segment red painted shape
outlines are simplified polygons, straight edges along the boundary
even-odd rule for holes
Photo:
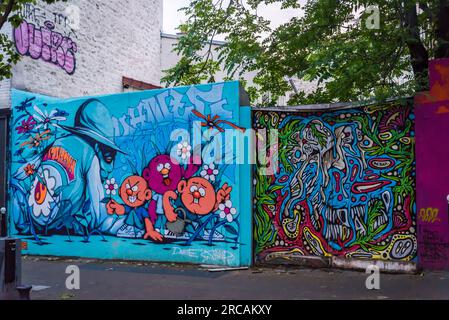
[[[369,182],[359,182],[354,184],[351,189],[353,193],[360,194],[372,192],[376,190],[380,189],[385,186],[390,184],[392,182],[388,181],[371,181]]]
[[[334,172],[333,174],[336,182],[336,192],[340,192],[340,174],[338,172]]]

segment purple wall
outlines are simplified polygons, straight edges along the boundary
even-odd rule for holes
[[[449,232],[448,213],[449,177],[449,59],[431,61],[430,68],[431,91],[417,96],[415,100],[416,132],[417,215],[418,227],[418,253],[420,266],[426,269],[449,269]]]

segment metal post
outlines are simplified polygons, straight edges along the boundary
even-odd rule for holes
[[[31,286],[21,285],[21,241],[18,239],[8,238],[6,217],[7,210],[3,206],[0,210],[0,243],[2,247],[0,251],[0,260],[2,264],[0,267],[1,276],[0,274],[0,299],[17,300],[15,299],[24,300],[30,300],[30,293],[32,288]]]
[[[30,300],[30,295],[32,288],[32,286],[26,285],[21,285],[23,286],[19,286],[16,288],[19,294],[19,300]]]
[[[0,207],[0,237],[7,237],[7,225],[6,208],[2,207],[1,209]]]

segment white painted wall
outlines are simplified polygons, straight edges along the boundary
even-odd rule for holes
[[[54,31],[58,32],[71,38],[76,44],[77,50],[75,54],[76,68],[73,74],[69,74],[61,67],[50,62],[45,61],[41,58],[35,59],[25,55],[13,69],[11,87],[62,98],[69,97],[115,93],[123,92],[122,83],[122,75],[138,80],[158,85],[160,81],[161,74],[160,57],[162,20],[163,14],[162,0],[134,0],[130,1],[116,0],[71,0],[48,5],[39,0],[36,6],[27,7],[25,20],[39,27],[47,20],[52,21],[55,25]],[[69,21],[64,19],[68,12],[66,8],[71,5],[79,9],[79,27],[73,30]],[[0,86],[0,104],[9,106],[7,102],[9,98],[4,92],[8,92],[8,81],[4,81]]]

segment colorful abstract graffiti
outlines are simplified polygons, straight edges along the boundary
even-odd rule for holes
[[[253,116],[253,126],[257,129],[278,130],[279,142],[277,148],[267,147],[266,152],[276,152],[279,160],[279,165],[274,175],[259,175],[260,164],[256,165],[255,178],[254,237],[256,259],[262,263],[278,259],[292,259],[299,256],[312,255],[411,261],[415,258],[417,249],[415,211],[414,113],[411,106],[393,105],[371,106],[322,112],[282,112],[256,111]]]
[[[218,129],[205,126],[198,119],[198,114],[220,119],[238,128],[250,127],[249,107],[244,121],[244,108],[239,105],[239,82],[187,87],[62,101],[48,103],[32,94],[19,91],[13,91],[13,116],[12,120],[13,162],[11,175],[12,215],[11,224],[14,233],[24,237],[30,254],[78,255],[102,258],[120,258],[162,261],[177,261],[234,265],[248,264],[250,260],[250,240],[244,233],[250,233],[248,224],[241,219],[249,221],[250,210],[242,199],[249,191],[245,184],[250,185],[249,175],[239,175],[243,165],[215,163],[208,154],[208,146],[214,143],[213,135]],[[194,144],[194,126],[199,122],[200,144]]]

